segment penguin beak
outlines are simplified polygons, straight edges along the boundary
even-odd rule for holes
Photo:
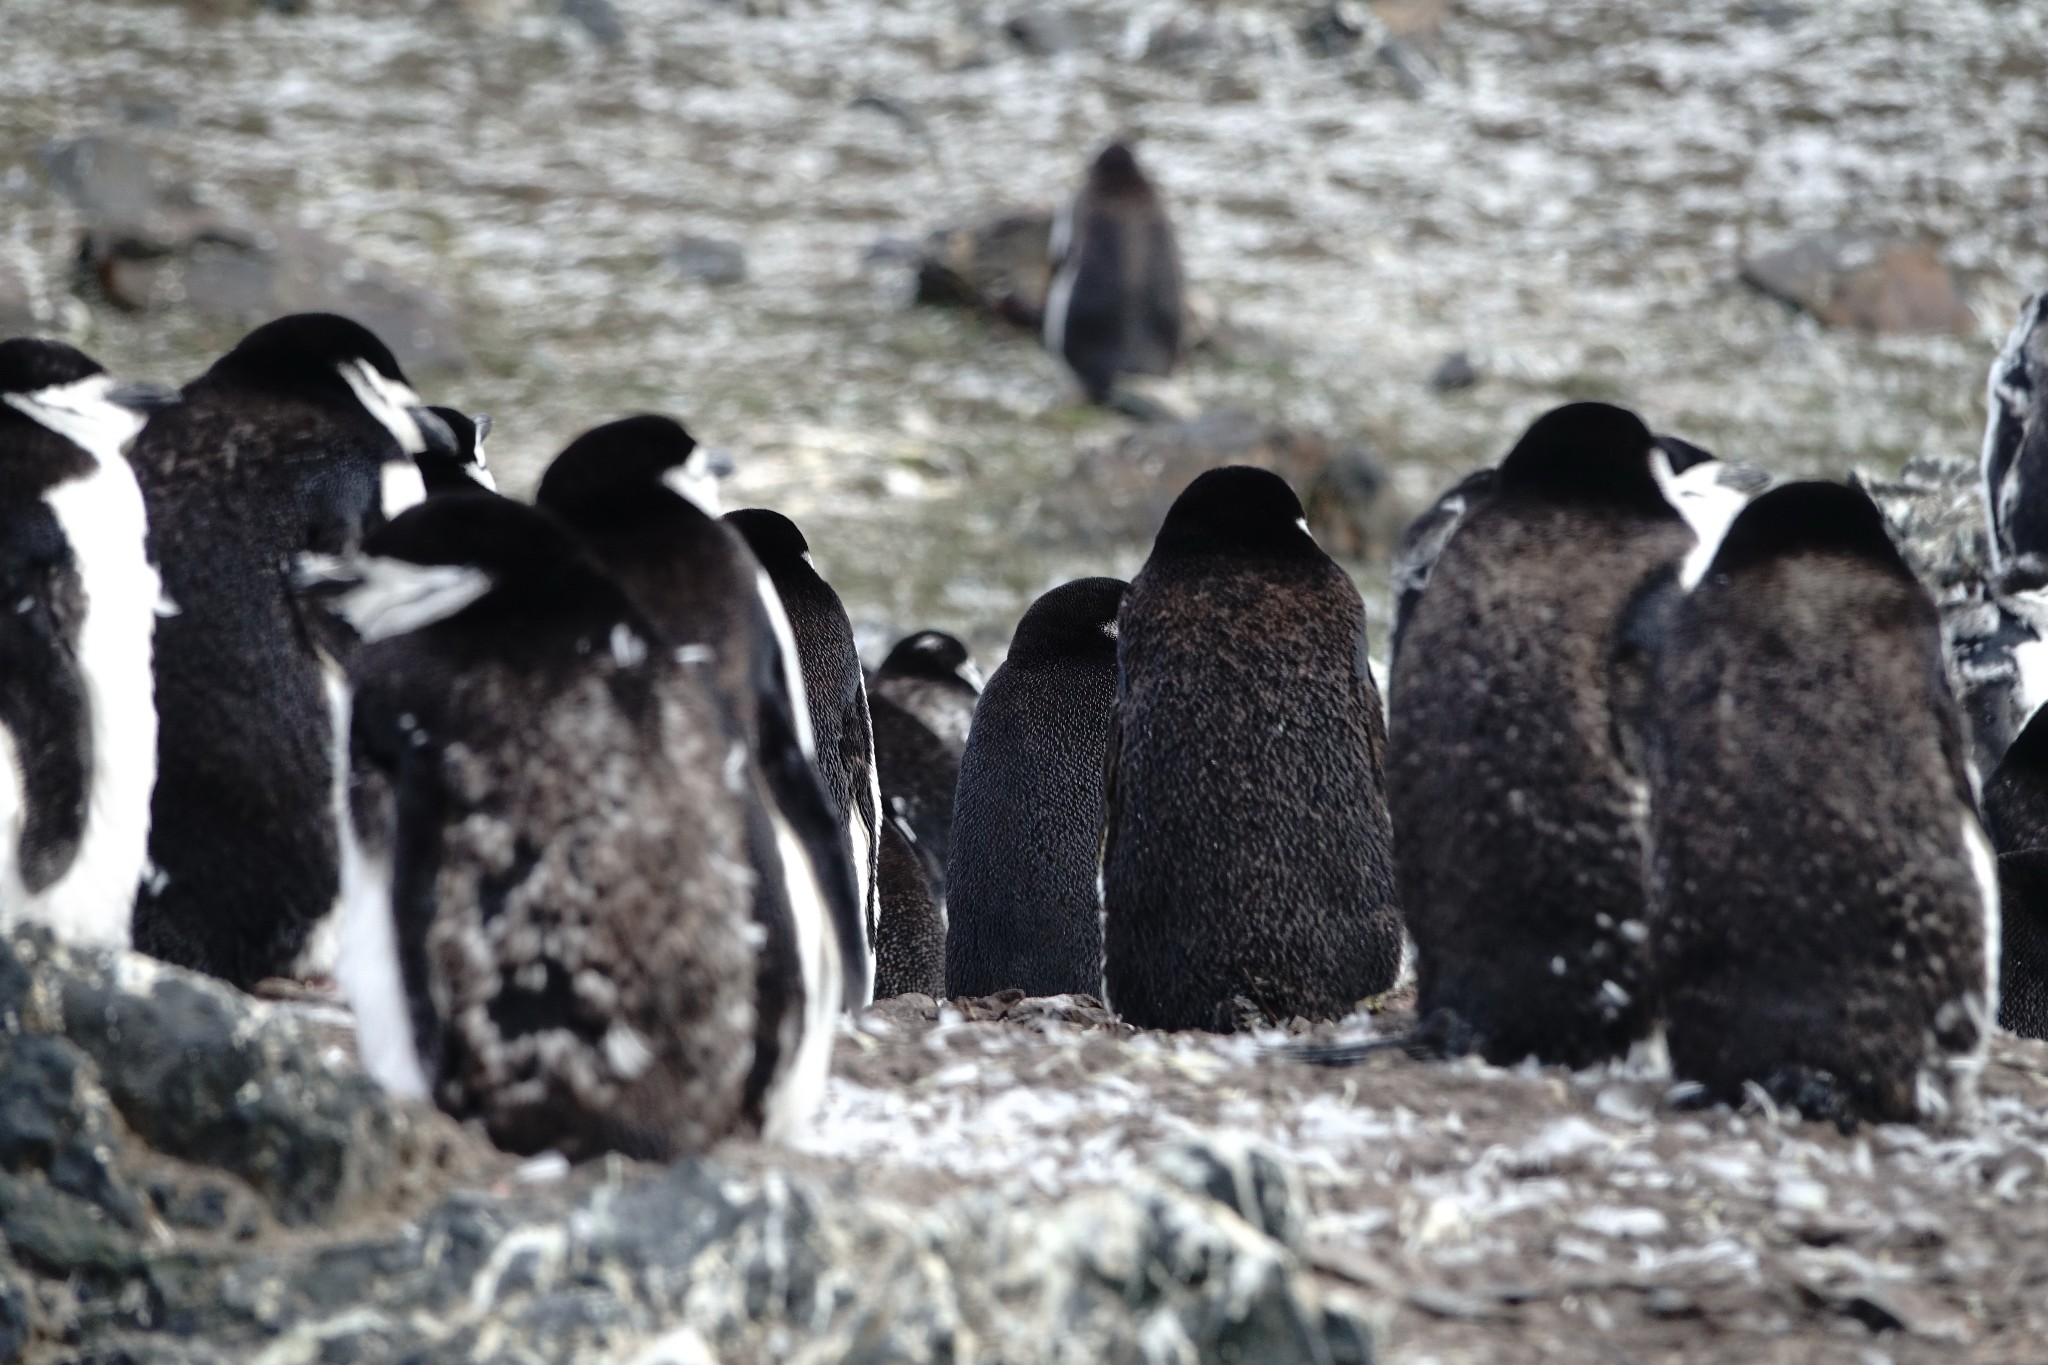
[[[108,389],[104,395],[105,401],[132,412],[146,414],[182,403],[182,397],[178,390],[167,385],[148,381],[132,381],[116,385]]]
[[[407,413],[417,425],[426,450],[460,458],[459,443],[446,422],[424,405],[407,407]]]

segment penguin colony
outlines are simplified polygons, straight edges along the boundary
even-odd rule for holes
[[[2015,622],[1994,707],[1963,709],[1937,609],[1857,487],[1771,481],[1602,403],[1543,414],[1494,467],[1467,475],[1408,531],[1394,559],[1397,651],[1376,671],[1359,591],[1310,535],[1296,492],[1269,470],[1212,468],[1180,491],[1138,575],[1055,585],[1028,608],[986,689],[964,644],[920,630],[864,676],[848,616],[797,525],[772,509],[722,510],[718,460],[670,418],[638,415],[584,432],[550,463],[530,504],[497,494],[484,452],[490,419],[425,404],[378,337],[344,317],[296,314],[260,327],[179,392],[119,382],[70,346],[24,337],[0,347],[0,925],[34,922],[73,942],[142,951],[252,989],[275,977],[336,981],[354,1011],[363,1063],[388,1087],[476,1121],[509,1151],[672,1158],[736,1133],[785,1138],[820,1106],[839,1017],[883,995],[1095,994],[1138,1027],[1225,1030],[1345,1016],[1416,971],[1414,1054],[1591,1065],[1647,1047],[1703,1102],[1739,1102],[1748,1090],[1833,1121],[1938,1119],[1968,1105],[1990,1031],[2048,1032],[2048,648],[2048,373],[2048,295],[2031,301],[1992,369],[1982,466],[1997,608]],[[1110,148],[1056,232],[1046,337],[1100,402],[1120,375],[1169,370],[1179,346],[1180,266],[1163,210],[1127,148]],[[1389,1043],[1306,1049],[1335,1064]]]

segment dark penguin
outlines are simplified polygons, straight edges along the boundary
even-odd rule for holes
[[[741,534],[773,585],[794,636],[815,745],[818,770],[846,833],[872,941],[878,915],[877,883],[878,833],[882,808],[869,703],[851,624],[840,598],[816,569],[806,540],[794,521],[768,509],[743,509],[727,514],[724,520]]]
[[[2024,566],[2036,580],[2048,575],[2048,290],[2027,299],[2014,328],[1992,366],[1987,381],[1987,423],[1981,458],[1984,497],[1989,521],[1994,571]]]
[[[748,1118],[772,1138],[789,1132],[816,1106],[826,1081],[834,1016],[842,1004],[865,1005],[873,987],[866,925],[840,820],[818,776],[794,639],[771,584],[738,534],[717,519],[717,489],[711,458],[675,421],[640,415],[585,432],[552,462],[536,491],[536,502],[576,530],[680,660],[708,669],[742,745],[727,755],[728,775],[747,796],[749,856],[756,875],[755,917],[765,940],[757,978],[759,1031],[745,1100]],[[823,971],[827,952],[841,963],[838,977]]]
[[[1395,597],[1395,618],[1389,644],[1389,676],[1391,680],[1405,631],[1443,549],[1468,514],[1492,492],[1497,470],[1487,466],[1465,476],[1408,526],[1395,550],[1390,569],[1391,586]]]
[[[1045,311],[1044,340],[1047,349],[1065,358],[1093,403],[1107,402],[1119,374],[1168,375],[1176,363],[1181,342],[1183,312],[1181,267],[1174,233],[1161,202],[1127,146],[1113,142],[1093,163],[1086,183],[1055,221],[1050,248],[1053,272]]]
[[[423,452],[415,458],[428,494],[471,491],[479,488],[496,493],[497,485],[487,466],[485,442],[492,425],[492,418],[486,414],[468,415],[451,407],[433,406],[428,410],[443,422],[453,437],[454,451],[434,449]]]
[[[1991,776],[1983,782],[1981,806],[1985,830],[1998,855],[2048,848],[2048,709],[2037,710],[2005,752]]]
[[[877,695],[888,698],[917,719],[946,745],[957,762],[963,752],[984,681],[966,645],[955,636],[936,630],[922,630],[898,641],[867,680],[871,704]]]
[[[60,342],[22,338],[0,342],[0,596],[9,606],[0,621],[0,928],[21,921],[43,922],[68,941],[126,948],[136,885],[144,870],[156,753],[156,714],[150,687],[151,642],[161,587],[147,554],[144,503],[123,450],[144,424],[141,412],[169,395],[139,386],[120,386],[88,357]]]
[[[1017,626],[1007,658],[989,680],[961,766],[949,878],[946,976],[952,993],[977,997],[1016,987],[1033,996],[1102,992],[1102,909],[1096,876],[1104,822],[1103,765],[1117,686],[1117,613],[1127,587],[1121,580],[1089,577],[1055,588],[1034,602]]]
[[[1103,877],[1106,996],[1111,1006],[1138,1027],[1234,1029],[1249,1019],[1333,1018],[1394,984],[1402,943],[1381,764],[1386,740],[1380,700],[1369,668],[1363,604],[1350,580],[1307,534],[1297,496],[1278,475],[1249,467],[1224,467],[1201,474],[1176,500],[1119,614],[1119,690],[1107,745]]]
[[[345,897],[336,972],[354,1008],[364,1062],[392,1090],[432,1097],[454,1116],[479,1119],[498,1146],[526,1154],[552,1148],[575,1160],[611,1151],[657,1161],[700,1150],[740,1125],[756,1030],[757,933],[742,791],[722,779],[735,736],[704,668],[679,661],[570,532],[545,513],[499,497],[436,497],[367,537],[359,555],[308,562],[300,582],[361,638],[350,668],[352,785],[343,844]]]
[[[1536,421],[1500,466],[1492,493],[1466,517],[1443,551],[1408,624],[1390,686],[1388,795],[1396,831],[1402,907],[1418,950],[1418,1013],[1431,1046],[1508,1064],[1529,1055],[1579,1066],[1627,1051],[1653,1021],[1645,954],[1645,792],[1641,772],[1625,760],[1614,711],[1618,684],[1638,695],[1644,662],[1620,621],[1640,586],[1657,574],[1669,585],[1695,537],[1658,488],[1651,434],[1633,414],[1602,403],[1560,407]]]
[[[1998,1025],[2022,1037],[2048,1038],[2048,849],[2036,849],[2000,855],[1997,870],[2001,899],[1999,994]]]
[[[901,819],[885,818],[881,829],[879,867],[880,907],[875,953],[875,998],[883,999],[914,992],[941,999],[947,996],[945,964],[946,921],[917,853],[912,836]]]
[[[947,873],[959,760],[946,744],[916,717],[887,698],[878,694],[869,696],[882,820],[897,822],[911,845],[935,903],[943,910],[947,893]],[[888,898],[887,878],[877,875],[883,901]]]
[[[446,426],[421,406],[388,349],[366,329],[339,316],[303,313],[259,327],[184,391],[182,403],[154,415],[130,455],[148,506],[150,533],[172,613],[156,625],[154,678],[159,719],[158,768],[150,834],[151,863],[135,902],[135,947],[246,987],[265,977],[325,970],[333,945],[313,928],[334,908],[338,891],[332,703],[340,677],[316,649],[289,580],[300,553],[347,553],[386,518],[421,500],[425,488],[414,458],[430,448],[453,449]]]
[[[1997,986],[1998,894],[1991,850],[1977,822],[1961,718],[1948,693],[1937,610],[1887,536],[1877,508],[1862,491],[1828,483],[1792,483],[1762,495],[1734,520],[1699,586],[1672,608],[1655,671],[1651,758],[1654,904],[1649,927],[1673,1069],[1720,1100],[1737,1101],[1750,1081],[1809,1116],[1903,1121],[1946,1113],[1968,1094],[1981,1060]]]

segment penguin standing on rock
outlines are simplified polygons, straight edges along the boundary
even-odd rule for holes
[[[1863,491],[1829,483],[1792,483],[1760,496],[1735,518],[1698,587],[1672,607],[1655,672],[1651,758],[1655,901],[1649,927],[1673,1069],[1718,1099],[1736,1101],[1749,1081],[1810,1117],[1904,1121],[1949,1113],[1971,1093],[1997,998],[1999,899],[1991,849],[1977,821],[1962,723],[1947,686],[1937,609],[1888,538],[1879,511]]]
[[[573,535],[544,513],[503,498],[435,498],[371,535],[357,557],[309,559],[300,581],[363,641],[350,669],[352,788],[344,840],[346,894],[337,971],[356,1014],[364,1061],[393,1091],[432,1097],[454,1116],[479,1118],[498,1146],[525,1154],[553,1148],[574,1160],[612,1151],[658,1161],[698,1151],[740,1125],[754,1055],[758,934],[743,787],[725,780],[727,750],[740,741],[714,694],[712,670],[678,660]]]
[[[454,453],[452,434],[415,396],[388,349],[370,331],[338,315],[301,313],[260,326],[183,391],[181,404],[156,413],[135,443],[130,457],[148,507],[150,534],[171,612],[156,625],[154,673],[159,732],[149,858],[135,906],[134,941],[140,950],[248,988],[263,978],[325,971],[333,944],[313,931],[335,908],[338,888],[333,706],[341,682],[337,660],[323,658],[290,583],[299,554],[347,554],[372,530],[425,495],[416,458],[430,450]]]
[[[119,384],[88,357],[60,342],[17,337],[0,343],[0,589],[10,609],[0,617],[0,928],[23,921],[44,923],[66,941],[127,948],[136,886],[144,870],[156,757],[156,712],[150,688],[151,643],[161,585],[148,556],[143,498],[123,451],[145,422],[142,414],[174,396],[147,386]]]
[[[1182,272],[1175,236],[1162,203],[1127,145],[1114,142],[1095,159],[1084,186],[1055,220],[1050,247],[1053,273],[1044,316],[1045,347],[1066,360],[1094,404],[1107,403],[1120,374],[1170,375],[1179,356],[1183,319]]]
[[[744,538],[775,590],[794,636],[816,749],[818,770],[845,829],[871,939],[878,919],[877,867],[881,801],[869,704],[851,624],[840,598],[816,568],[803,533],[788,517],[768,509],[741,509],[723,519]]]
[[[758,1034],[743,1106],[747,1121],[772,1139],[794,1130],[823,1098],[836,1013],[869,1002],[873,983],[867,928],[840,817],[819,777],[796,645],[773,586],[738,534],[718,519],[717,471],[710,456],[677,422],[646,414],[607,424],[582,434],[551,462],[536,492],[536,503],[574,528],[679,660],[709,671],[738,743],[725,755],[725,780],[739,787],[747,805],[747,850],[756,877],[753,913],[764,943],[756,975]]]
[[[988,683],[961,766],[949,883],[946,974],[951,993],[977,997],[1016,987],[1033,996],[1102,992],[1102,932],[1097,870],[1104,820],[1103,769],[1117,684],[1117,614],[1127,586],[1121,579],[1089,578],[1068,583],[1041,596],[1020,620],[1007,657]]]
[[[871,706],[878,695],[890,699],[924,725],[946,745],[956,762],[964,751],[972,720],[983,686],[983,679],[965,643],[943,631],[923,630],[899,640],[867,680]]]
[[[1388,796],[1397,837],[1402,907],[1416,944],[1422,1040],[1437,1051],[1477,1051],[1498,1064],[1534,1056],[1577,1066],[1626,1053],[1654,1019],[1646,955],[1645,788],[1633,742],[1649,652],[1628,623],[1633,602],[1660,600],[1696,539],[1658,487],[1651,434],[1632,412],[1584,402],[1556,409],[1533,424],[1498,469],[1492,489],[1450,536],[1407,623],[1390,686]]]
[[[1385,739],[1381,705],[1368,663],[1364,605],[1351,581],[1308,535],[1297,495],[1271,471],[1236,466],[1209,470],[1191,483],[1172,507],[1118,617],[1119,688],[1106,749],[1106,828],[1103,851],[1104,981],[1109,1005],[1138,1027],[1233,1030],[1250,1021],[1340,1017],[1396,980],[1403,945],[1381,768]]]

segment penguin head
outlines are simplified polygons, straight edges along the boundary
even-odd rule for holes
[[[445,424],[454,438],[454,452],[448,453],[430,449],[415,457],[427,494],[483,489],[495,493],[497,485],[487,466],[484,443],[493,421],[487,413],[471,416],[451,407],[433,406],[427,410]]]
[[[800,529],[789,517],[770,509],[750,508],[727,513],[724,518],[744,539],[761,565],[773,576],[797,563],[815,568],[808,543]]]
[[[1042,594],[1021,617],[1011,643],[1009,659],[1026,663],[1055,658],[1096,654],[1114,658],[1118,633],[1117,616],[1128,586],[1124,581],[1103,576],[1074,580]]]
[[[593,428],[576,438],[549,465],[534,496],[538,504],[557,511],[578,524],[618,515],[635,515],[674,496],[684,499],[708,517],[718,516],[717,478],[731,469],[708,452],[677,421],[660,415],[638,415]]]
[[[445,423],[424,405],[406,379],[391,352],[377,336],[357,322],[335,314],[305,313],[282,317],[253,330],[208,371],[202,383],[271,394],[335,410],[364,412],[384,428],[409,460],[431,450],[446,455],[457,454],[456,439]]]
[[[1659,486],[1651,456],[1658,443],[1638,416],[1624,408],[1597,402],[1581,402],[1555,408],[1534,421],[1499,467],[1496,489],[1503,495],[1547,501],[1612,506],[1655,517],[1679,517]]]
[[[1140,167],[1131,148],[1120,139],[1108,145],[1095,159],[1089,173],[1089,190],[1095,194],[1107,196],[1150,196],[1152,187]]]
[[[1733,519],[1707,570],[1708,578],[1729,578],[1781,558],[1804,555],[1825,556],[1860,561],[1908,584],[1918,582],[1888,534],[1880,510],[1861,488],[1825,481],[1803,481],[1783,484],[1756,497]]]
[[[176,402],[176,392],[160,385],[118,382],[96,362],[64,342],[23,336],[0,343],[0,431],[16,423],[33,423],[104,459],[119,453],[141,427],[148,412]]]
[[[1716,456],[1702,447],[1681,438],[1665,434],[1658,434],[1653,439],[1658,450],[1662,452],[1672,474],[1680,474],[1696,466],[1716,460]]]
[[[976,693],[981,690],[983,679],[966,645],[955,636],[936,630],[922,630],[895,643],[876,672],[876,678],[899,677],[949,684],[964,684]]]
[[[1248,466],[1226,466],[1207,470],[1186,487],[1169,510],[1154,545],[1153,555],[1195,555],[1216,554],[1255,558],[1307,558],[1322,554],[1308,530],[1301,502],[1285,480],[1269,470]]]

